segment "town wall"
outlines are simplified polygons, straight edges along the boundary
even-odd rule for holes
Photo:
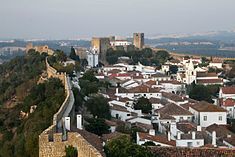
[[[97,149],[96,149],[85,140],[79,133],[75,132],[70,132],[63,134],[62,133],[63,117],[69,116],[73,108],[74,101],[74,96],[72,91],[70,82],[69,77],[66,76],[66,73],[58,73],[56,69],[50,66],[46,58],[46,62],[47,72],[48,78],[55,77],[53,78],[58,78],[63,82],[65,89],[66,93],[66,97],[58,112],[53,116],[53,121],[52,125],[42,132],[39,136],[39,157],[63,157],[65,154],[65,147],[69,145],[71,145],[76,148],[77,148],[78,152],[78,157],[102,157],[102,156]]]

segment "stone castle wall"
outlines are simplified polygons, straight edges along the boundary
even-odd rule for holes
[[[65,89],[66,93],[66,97],[58,112],[54,115],[52,125],[41,133],[39,136],[39,157],[61,157],[65,155],[65,146],[72,145],[72,146],[77,148],[78,152],[78,157],[101,157],[102,155],[82,137],[79,133],[73,132],[68,132],[67,135],[62,135],[62,133],[58,133],[58,130],[62,131],[62,126],[63,122],[62,121],[63,117],[68,116],[69,116],[70,113],[73,107],[74,102],[74,98],[69,79],[66,75],[66,73],[58,73],[57,70],[50,66],[46,59],[47,72],[48,78],[55,77],[55,78],[59,78],[63,82]]]
[[[39,143],[40,147],[39,157],[63,157],[65,154],[65,146],[71,145],[76,148],[77,148],[78,152],[78,157],[102,157],[102,155],[91,145],[79,134],[75,132],[68,132],[67,139],[66,141],[63,141],[62,134],[60,133],[55,133],[54,132],[53,137],[49,137],[48,134],[44,134],[40,135],[39,139]]]

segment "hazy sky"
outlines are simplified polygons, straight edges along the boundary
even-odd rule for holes
[[[102,36],[114,34],[122,36],[131,36],[133,32],[145,32],[147,36],[158,34],[203,32],[217,30],[235,30],[235,0],[0,0],[0,38],[40,38],[55,39],[82,38],[94,36]]]

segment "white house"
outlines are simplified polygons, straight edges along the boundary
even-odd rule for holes
[[[122,88],[116,88],[116,92],[115,95],[121,97],[125,97],[131,99],[137,98],[140,97],[144,97],[149,98],[153,97],[157,98],[161,98],[161,93],[159,88],[151,88],[145,85],[142,85],[128,89]]]
[[[115,119],[119,119],[123,121],[127,121],[125,120],[136,116],[139,114],[132,112],[128,111],[128,110],[127,108],[123,106],[116,105],[112,104],[114,105],[110,105],[111,116],[117,118]]]
[[[194,122],[202,127],[206,127],[210,125],[215,123],[216,124],[223,125],[227,124],[227,111],[221,107],[215,105],[202,101],[193,105],[189,106],[189,111],[194,114],[193,120]]]
[[[165,92],[172,93],[176,94],[185,93],[186,89],[185,84],[175,80],[170,80],[172,81],[159,81],[158,84],[161,85],[161,86]]]
[[[152,142],[157,146],[172,147],[174,147],[176,144],[175,140],[171,140],[170,136],[166,137],[165,135],[158,135],[156,136],[154,131],[150,131],[150,133],[147,133],[137,132],[137,139],[136,141],[138,145],[142,145],[147,142],[151,141]]]
[[[227,110],[227,117],[230,118],[235,119],[235,99],[229,98],[228,99],[222,100],[222,102],[221,107],[222,107]]]
[[[168,117],[170,118],[168,119],[172,119],[169,117],[173,117],[174,118],[176,122],[183,121],[192,121],[193,114],[187,110],[182,107],[172,103],[170,103],[161,108],[157,110],[155,110],[156,115],[160,116],[159,117],[160,120],[162,116],[163,118]]]
[[[219,93],[219,98],[221,98],[225,99],[230,98],[235,99],[235,86],[231,86],[229,87],[221,87]]]
[[[209,63],[209,67],[221,69],[223,69],[223,62],[220,60],[213,60],[213,61]]]
[[[183,134],[179,133],[177,134],[176,143],[176,147],[199,147],[204,146],[204,139],[201,133],[202,132],[197,132],[193,131],[193,132],[187,134]]]

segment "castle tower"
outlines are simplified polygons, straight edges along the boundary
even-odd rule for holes
[[[144,44],[144,33],[134,33],[133,36],[133,44],[136,48],[141,49],[143,48]]]

